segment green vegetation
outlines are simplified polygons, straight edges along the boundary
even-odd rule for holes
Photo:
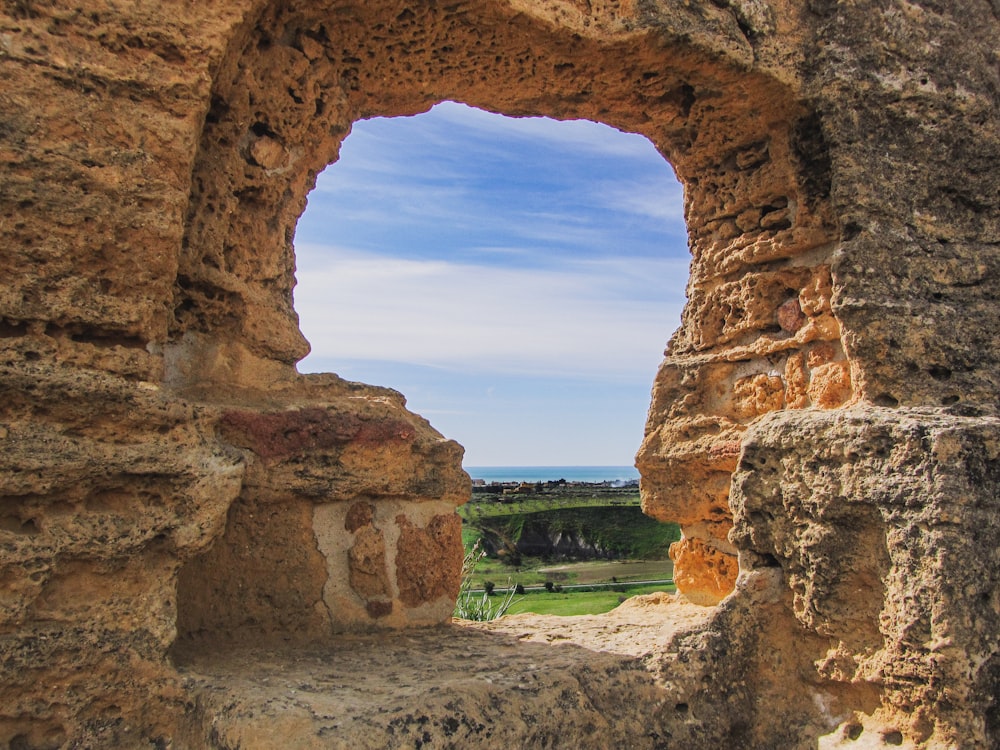
[[[561,615],[596,614],[611,610],[627,597],[655,591],[672,591],[672,564],[666,556],[670,544],[681,536],[676,524],[662,524],[642,514],[636,488],[613,488],[599,485],[555,486],[551,484],[519,488],[518,494],[478,493],[459,511],[463,518],[463,542],[468,553],[475,553],[475,564],[466,571],[456,616],[468,619],[492,619],[504,613],[530,612]]]
[[[590,614],[600,614],[612,610],[628,597],[659,591],[673,592],[675,588],[671,585],[650,585],[630,588],[623,591],[606,590],[596,591],[592,590],[552,592],[542,592],[529,591],[519,600],[514,602],[507,611],[508,615],[528,612],[542,614],[568,616]]]
[[[560,556],[559,549],[546,550],[546,540],[573,538],[592,550],[594,555],[619,559],[666,559],[669,545],[679,538],[679,528],[674,524],[663,524],[643,514],[638,506],[561,507],[548,510],[483,517],[469,524],[478,529],[486,549],[501,557],[506,556],[516,567],[521,556],[547,557]],[[583,556],[587,553],[582,548],[579,552],[568,551],[569,556]]]
[[[460,516],[467,522],[476,523],[483,519],[519,514],[550,511],[560,509],[595,507],[640,507],[640,499],[638,491],[632,489],[616,492],[607,488],[600,488],[604,491],[589,491],[584,489],[577,491],[566,491],[559,493],[547,492],[499,496],[495,494],[473,493],[471,500],[459,509]]]
[[[484,555],[476,542],[466,553],[463,562],[461,588],[454,613],[455,617],[477,621],[491,621],[506,614],[514,602],[515,590],[508,580],[507,591],[501,596],[493,599],[494,587],[491,583],[481,593],[472,590],[473,574],[477,565]]]

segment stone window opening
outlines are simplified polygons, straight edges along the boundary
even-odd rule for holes
[[[683,538],[672,553],[679,588],[696,603],[715,604],[731,591],[739,569],[727,496],[745,428],[773,409],[842,405],[853,397],[850,371],[830,304],[830,258],[836,238],[828,207],[828,172],[822,135],[804,107],[772,80],[665,48],[650,36],[640,43],[629,37],[627,61],[615,43],[585,35],[562,36],[524,15],[498,27],[489,46],[507,50],[535,38],[535,50],[512,56],[490,53],[468,19],[428,7],[426,14],[444,13],[451,42],[445,47],[422,45],[404,57],[349,23],[339,29],[335,46],[321,18],[279,17],[252,29],[217,83],[195,168],[185,250],[180,260],[171,341],[166,348],[167,382],[179,392],[211,405],[217,437],[248,458],[238,500],[215,523],[233,543],[219,545],[180,572],[178,625],[182,634],[224,633],[243,623],[263,638],[307,639],[334,631],[440,622],[450,614],[447,592],[457,589],[460,546],[454,508],[469,492],[456,445],[443,439],[392,391],[349,383],[331,375],[297,375],[293,365],[309,351],[292,307],[294,229],[318,172],[335,158],[352,122],[360,118],[414,114],[448,98],[499,113],[597,121],[646,136],[669,160],[685,189],[685,215],[692,258],[687,307],[654,382],[645,438],[637,456],[645,512],[657,519],[681,523]],[[351,575],[329,570],[330,555],[355,558],[358,568],[377,560],[405,570],[416,588],[404,598],[376,574],[356,576],[368,595],[362,607],[343,594]],[[322,522],[338,533],[323,543],[312,529],[334,497],[337,517]],[[466,54],[460,69],[446,61]],[[255,546],[269,551],[254,559]]]
[[[287,498],[272,506],[242,498],[230,509],[225,535],[209,552],[182,573],[182,611],[179,623],[182,642],[213,638],[209,633],[240,630],[251,640],[294,639],[296,632],[314,633],[314,629],[323,630],[322,620],[336,609],[352,611],[340,624],[340,629],[365,628],[365,618],[373,628],[396,627],[407,622],[398,610],[413,604],[424,605],[423,592],[413,591],[414,581],[404,580],[397,566],[397,559],[404,556],[402,545],[408,537],[398,524],[409,512],[405,505],[391,502],[373,495],[347,504],[335,495],[326,503],[317,497],[311,520],[305,508],[291,509]],[[631,171],[621,177],[622,182],[644,178],[647,185],[654,177],[666,185],[674,184],[668,163],[655,153],[648,153],[634,139],[610,129],[600,132],[601,144],[597,143],[597,125],[590,121],[586,131],[570,127],[561,131],[546,129],[542,138],[556,139],[556,133],[591,140],[577,144],[575,148],[564,146],[560,157],[563,161],[571,156],[595,166],[573,186],[583,191],[586,179],[598,186],[600,173],[612,168],[607,157],[603,163],[594,153],[606,149],[615,154],[615,161],[630,157],[634,165]],[[314,421],[305,425],[287,416],[232,414],[223,417],[223,433],[242,447],[249,447],[264,464],[282,449],[272,447],[275,440],[283,441],[291,430],[323,431],[318,425],[325,417],[319,413],[309,416]],[[680,244],[680,251],[687,257],[686,237],[669,228],[642,233],[624,228],[618,231],[613,225],[602,227],[608,250],[573,248],[577,253],[587,252],[594,261],[651,252],[649,247],[635,248],[629,246],[629,241],[638,238],[661,256],[669,253],[667,243]],[[444,529],[454,521],[445,522],[443,515],[432,514],[422,520],[437,523],[437,545],[432,544],[430,553],[446,563],[426,558],[419,565],[440,566],[447,572],[440,579],[436,593],[454,597],[454,550],[446,549],[442,539],[454,539],[454,528]],[[666,297],[681,297],[679,281],[686,278],[686,267],[678,280],[662,277],[655,294]],[[278,615],[274,628],[262,626],[268,618],[266,611],[271,606],[296,607],[301,611],[296,615]],[[311,545],[302,526],[311,524],[320,552],[319,556],[303,551]],[[354,310],[342,303],[332,314],[344,318],[366,314],[365,308]],[[323,607],[315,600],[310,606],[305,590],[311,585],[315,591],[322,587]],[[429,618],[417,617],[415,624],[427,624],[441,618],[443,609],[436,604]],[[661,344],[652,344],[651,364],[657,359],[657,349],[662,350],[663,332],[652,325],[653,335],[660,337]],[[679,202],[680,196],[662,194],[660,212],[669,212],[671,200]],[[609,287],[624,286],[629,282],[602,275],[600,283]],[[466,166],[457,176],[461,179],[485,179],[487,175],[474,175],[472,168]],[[586,344],[595,357],[605,356],[590,334]],[[609,209],[605,211],[613,220],[626,221],[630,215]],[[337,248],[325,250],[334,259],[324,259],[336,269]],[[313,263],[324,250],[311,249],[305,254]],[[325,219],[326,224],[350,221],[334,214]],[[252,433],[267,430],[267,446],[260,446],[260,436]],[[311,434],[304,438],[304,443],[322,441],[321,435]],[[190,596],[190,591],[212,587],[212,593]],[[641,440],[640,426],[631,437],[635,448]],[[557,230],[554,224],[544,226],[542,232],[553,236]],[[570,203],[572,207],[559,210],[583,212],[582,204]],[[308,276],[308,271],[303,272],[298,261],[299,286]],[[284,549],[279,560],[264,548]],[[320,559],[325,559],[327,580],[321,584],[323,565]],[[667,223],[661,216],[646,223],[659,225]],[[534,250],[538,253],[559,252],[544,246]],[[438,249],[432,256],[435,261],[448,254]],[[312,218],[313,236],[323,231]],[[479,128],[502,128],[492,120]],[[543,188],[530,187],[542,202]],[[592,218],[588,224],[595,226],[608,222]],[[338,567],[330,558],[339,558],[347,565]],[[639,195],[635,199],[650,202],[653,196]],[[396,127],[402,129],[411,118],[403,118]],[[510,291],[498,290],[501,302]],[[248,606],[247,601],[258,599],[258,607]],[[575,328],[584,329],[584,322],[574,322]],[[648,384],[640,388],[648,399]],[[519,157],[514,153],[506,159],[513,162]],[[234,568],[242,571],[235,578],[231,575]],[[320,321],[308,320],[316,330]],[[302,247],[301,238],[296,236],[296,247]],[[411,234],[406,242],[420,241]],[[409,568],[408,576],[421,576]],[[640,222],[638,216],[632,215],[631,222]],[[514,179],[528,180],[519,173]],[[518,137],[523,141],[529,137],[522,133]],[[294,481],[287,481],[286,489],[293,486]],[[342,166],[339,162],[330,166],[334,169]],[[337,370],[337,363],[333,360],[331,368]],[[261,586],[261,581],[266,582],[266,593]],[[361,624],[350,619],[361,617]],[[679,305],[670,312],[679,313]],[[414,613],[408,612],[406,617],[412,619]],[[298,259],[304,251],[296,250]],[[511,207],[513,212],[524,207]],[[419,507],[433,507],[428,503]],[[636,155],[641,148],[643,156]]]
[[[549,459],[548,464],[631,464],[641,439],[651,380],[665,343],[664,325],[678,325],[689,260],[681,190],[670,166],[647,139],[589,121],[560,122],[544,118],[509,118],[447,101],[424,114],[354,124],[337,161],[322,172],[296,228],[296,310],[313,352],[296,366],[300,372],[332,371],[347,379],[396,387],[407,397],[407,408],[428,417],[437,430],[467,446],[463,465],[540,463],[569,439],[589,460]],[[478,453],[518,450],[524,459],[471,460],[467,440],[479,437]],[[504,406],[492,407],[492,392],[503,393]],[[598,450],[630,454],[617,462]],[[356,357],[385,357],[355,364]],[[463,411],[477,412],[474,425]],[[539,394],[524,392],[531,382]]]
[[[223,701],[205,697],[205,717],[219,733],[273,730],[247,716],[242,706],[270,705],[294,684],[302,687],[295,704],[313,713],[305,733],[321,724],[315,709],[361,688],[396,702],[415,687],[408,679],[380,682],[381,677],[412,669],[420,685],[450,699],[464,675],[475,675],[483,685],[518,683],[544,672],[572,682],[578,670],[603,669],[618,676],[620,659],[633,659],[666,634],[707,621],[734,587],[739,570],[738,551],[729,534],[734,523],[727,499],[744,429],[758,417],[776,409],[842,405],[852,397],[845,359],[829,309],[829,278],[823,246],[809,246],[798,258],[782,242],[794,242],[797,219],[810,216],[797,197],[769,197],[764,206],[743,209],[736,217],[692,224],[693,215],[725,191],[749,190],[769,169],[775,142],[757,139],[723,160],[715,180],[677,170],[687,188],[686,215],[694,258],[686,316],[655,379],[645,438],[637,456],[645,511],[660,520],[680,519],[684,537],[671,551],[682,602],[646,612],[626,607],[603,628],[571,634],[572,652],[550,648],[568,638],[565,625],[541,618],[535,623],[466,628],[446,638],[411,628],[447,622],[453,608],[461,560],[460,523],[454,509],[469,493],[459,448],[406,409],[394,391],[344,382],[332,375],[293,375],[294,386],[248,357],[251,375],[238,386],[253,392],[259,379],[267,383],[267,396],[257,408],[229,410],[220,417],[218,434],[230,445],[253,454],[238,499],[229,507],[226,528],[213,548],[180,571],[177,662],[204,697],[219,680],[227,685]],[[733,243],[737,252],[773,252],[759,273],[740,268],[705,274],[705,265],[728,262],[709,251]],[[610,677],[617,711],[623,696],[648,690],[644,675],[635,682]],[[690,711],[683,686],[674,704],[677,717],[686,721]],[[409,629],[401,641],[358,632]],[[451,701],[427,713],[462,715]],[[505,660],[502,669],[481,660],[483,652]],[[359,649],[351,657],[335,643]],[[833,372],[826,386],[824,364]],[[447,668],[430,654],[445,656]]]
[[[375,413],[349,413],[334,405],[261,411],[236,410],[223,413],[217,430],[224,440],[253,455],[239,500],[229,508],[223,539],[181,572],[178,624],[182,642],[245,630],[249,639],[309,640],[335,631],[433,624],[447,619],[458,581],[460,523],[451,510],[468,496],[460,465],[440,466],[462,451],[405,410],[397,393],[345,382],[332,375],[305,375],[303,381],[319,383]],[[829,273],[823,269],[779,261],[781,267],[745,282],[696,284],[688,307],[703,318],[698,328],[681,327],[670,344],[672,352],[691,350],[697,366],[679,380],[670,362],[664,364],[654,386],[650,415],[677,414],[648,433],[639,454],[644,510],[661,521],[680,520],[684,536],[671,550],[679,590],[693,603],[713,606],[732,591],[739,570],[736,548],[730,540],[729,483],[746,423],[771,410],[811,405],[836,406],[849,400],[850,387],[842,355],[828,337],[837,332],[829,316]],[[778,352],[753,360],[709,362],[699,352],[719,344],[749,352],[763,343]],[[771,199],[759,217],[781,212],[785,219],[746,225],[770,236],[789,229],[795,201]],[[686,415],[677,409],[721,388],[710,430],[705,433],[706,415]],[[270,129],[257,127],[247,148],[248,159],[262,169],[266,145],[275,142]],[[751,154],[731,157],[741,172],[766,162],[769,147],[754,142]],[[795,340],[804,329],[804,348]]]

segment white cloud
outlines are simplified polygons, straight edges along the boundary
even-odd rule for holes
[[[683,299],[668,290],[681,287],[687,274],[686,261],[616,258],[567,264],[551,270],[500,268],[450,262],[391,259],[342,249],[303,245],[298,252],[312,258],[300,275],[295,295],[302,328],[317,359],[358,359],[406,362],[463,370],[648,380],[660,360],[664,344],[678,324]]]
[[[648,179],[627,181],[622,178],[597,184],[591,188],[591,200],[601,203],[606,209],[624,214],[638,215],[660,222],[665,226],[683,229],[685,225],[683,210],[683,192],[679,183],[662,179]]]
[[[341,158],[363,166],[365,174],[388,176],[412,172],[412,163],[398,156],[416,142],[438,154],[453,154],[456,160],[421,160],[421,173],[429,179],[448,180],[462,175],[461,160],[471,148],[499,159],[516,159],[518,144],[544,145],[547,149],[577,156],[608,157],[641,162],[661,158],[652,143],[642,135],[620,131],[608,125],[585,120],[560,121],[545,117],[507,117],[454,102],[443,102],[433,108],[430,114],[398,118],[374,118],[357,127],[345,140],[342,147]],[[464,144],[461,149],[455,150],[455,143]],[[321,180],[318,190],[324,190]]]
[[[624,132],[605,124],[584,120],[569,120],[559,121],[546,117],[508,117],[478,109],[461,103],[448,101],[434,106],[433,111],[438,118],[453,125],[473,130],[481,135],[500,134],[506,137],[513,135],[525,140],[534,142],[547,141],[562,150],[573,151],[585,150],[595,154],[632,158],[646,158],[656,150],[651,142],[642,135]],[[617,137],[609,137],[609,130],[617,130]]]

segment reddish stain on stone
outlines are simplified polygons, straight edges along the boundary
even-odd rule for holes
[[[737,440],[732,440],[713,444],[708,451],[710,456],[719,457],[726,457],[735,456],[739,454],[741,447],[741,441]]]
[[[798,298],[793,298],[784,303],[778,308],[777,315],[777,320],[780,327],[784,330],[793,333],[799,330],[806,323],[806,317],[803,313]]]
[[[361,528],[372,524],[374,515],[374,508],[370,503],[364,502],[359,502],[352,505],[346,514],[345,523],[345,529],[350,532],[354,532]]]
[[[441,597],[457,595],[460,580],[463,554],[461,540],[461,520],[457,514],[437,515],[425,528],[415,527],[405,515],[400,514],[396,519],[400,527],[396,561],[400,600],[409,607],[414,607]]]
[[[247,448],[266,459],[282,458],[315,450],[327,449],[353,442],[368,444],[413,440],[416,433],[414,427],[406,421],[397,419],[365,420],[354,414],[336,413],[320,407],[300,410],[264,413],[247,411],[233,411],[225,413],[219,423],[223,437],[234,444]]]

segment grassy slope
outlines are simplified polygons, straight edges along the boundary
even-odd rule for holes
[[[484,532],[502,534],[515,539],[526,523],[542,524],[554,529],[571,529],[592,539],[597,538],[604,548],[621,551],[626,559],[660,560],[641,564],[601,561],[558,563],[524,557],[519,567],[513,567],[496,558],[483,558],[473,574],[473,588],[480,588],[485,581],[492,581],[499,588],[520,583],[526,586],[539,585],[547,581],[562,583],[610,581],[613,577],[619,581],[672,577],[672,563],[665,557],[669,544],[679,538],[679,528],[673,524],[661,524],[643,515],[637,505],[638,498],[620,495],[578,496],[564,494],[555,498],[533,497],[503,504],[491,498],[481,499],[474,508],[463,507],[463,542],[468,550]],[[529,592],[518,598],[508,613],[530,612],[561,615],[595,614],[610,611],[625,597],[654,591],[673,590],[672,586],[654,585],[631,588],[626,592],[608,590],[598,591]]]
[[[589,507],[563,507],[527,512],[517,512],[483,517],[467,522],[466,527],[477,528],[500,546],[502,542],[516,544],[525,528],[548,530],[552,533],[567,532],[596,543],[602,548],[623,559],[666,559],[669,545],[680,537],[679,528],[674,524],[663,524],[647,516],[636,506],[612,506],[602,505]]]

